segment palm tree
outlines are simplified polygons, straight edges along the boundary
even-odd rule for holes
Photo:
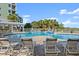
[[[35,21],[32,22],[32,27],[34,28],[38,28],[38,23]]]
[[[63,24],[59,24],[57,20],[56,22],[56,19],[45,19],[38,21],[34,21],[31,23],[33,28],[41,28],[43,30],[47,30],[49,28],[53,29],[53,31],[54,31],[59,28],[63,28],[64,27]]]

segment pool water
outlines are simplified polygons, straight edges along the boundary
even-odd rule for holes
[[[12,40],[16,40],[24,37],[31,38],[35,36],[49,36],[53,34],[52,32],[28,32],[26,33],[22,33],[9,35],[8,34],[7,38]]]
[[[65,40],[72,39],[79,39],[79,35],[77,34],[78,35],[74,34],[55,34],[52,32],[26,32],[28,33],[23,33],[10,35],[9,36],[8,35],[9,39],[15,40],[19,39],[23,37],[30,37],[31,38],[35,36],[49,36],[53,38]]]
[[[64,40],[73,39],[79,39],[79,35],[77,34],[56,34],[58,35],[53,35],[53,37]]]
[[[39,36],[49,36],[54,33],[50,32],[28,32],[26,33],[18,34],[18,36],[24,37],[28,37]]]

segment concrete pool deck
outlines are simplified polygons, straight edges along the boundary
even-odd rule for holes
[[[43,42],[47,39],[45,38],[53,38],[49,36],[35,36],[31,38],[37,43],[35,44],[40,44],[41,45],[45,43]]]
[[[44,42],[46,40],[46,38],[53,38],[49,36],[34,36],[33,39],[36,42],[35,48],[34,48],[34,54],[35,54],[35,56],[45,56],[45,48],[44,48],[44,45],[45,43]],[[59,54],[60,56],[64,56],[64,47],[62,46],[62,44],[67,45],[65,44],[66,43],[66,41],[64,41],[62,39],[59,39],[57,40],[58,43],[57,43],[57,46],[60,49],[60,51],[62,51],[63,53]],[[61,40],[62,40],[62,41]]]
[[[35,36],[31,38],[37,43],[35,44],[41,44],[39,45],[44,44],[44,42],[46,39],[47,38],[52,38],[53,40],[53,37],[47,36]],[[62,39],[57,39],[58,42],[63,41],[67,41]]]

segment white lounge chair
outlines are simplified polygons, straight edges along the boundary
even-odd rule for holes
[[[0,38],[0,55],[8,55],[8,53],[10,46],[9,40],[5,38]]]
[[[60,50],[58,49],[56,45],[57,43],[57,39],[55,39],[47,38],[45,44],[45,56],[57,56],[60,52]]]
[[[28,54],[29,56],[31,55],[33,55],[33,52],[34,52],[34,46],[33,46],[33,42],[31,38],[23,38],[21,40],[22,43],[23,43],[23,48],[26,48],[26,47],[29,49],[29,54]],[[31,54],[29,55],[29,54]]]
[[[66,55],[79,55],[79,39],[69,39],[67,42],[65,49],[66,53]]]

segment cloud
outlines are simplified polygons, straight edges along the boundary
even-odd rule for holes
[[[56,19],[57,20],[59,18],[53,17],[49,18],[52,19]]]
[[[65,9],[61,10],[60,9],[60,14],[66,14],[67,10]]]
[[[50,19],[50,20],[54,19],[58,20],[58,18],[54,17],[50,17],[48,18],[43,18],[46,19]]]
[[[79,24],[79,22],[73,22],[69,20],[62,22],[64,25],[68,25],[68,24],[72,25],[75,24],[73,25]]]
[[[79,16],[75,16],[72,18],[76,19],[79,19]]]
[[[26,23],[30,23],[31,21],[31,20],[27,18],[23,18],[23,23],[25,24]]]
[[[79,22],[73,22],[69,20],[62,22],[64,25],[64,27],[70,27],[79,28]]]
[[[60,10],[60,14],[79,14],[79,8],[76,9],[72,11],[68,11],[67,9],[64,9]]]
[[[24,25],[26,23],[30,23],[32,21],[30,19],[31,15],[24,15],[22,16]]]
[[[22,17],[24,18],[31,17],[31,15],[23,15]]]

